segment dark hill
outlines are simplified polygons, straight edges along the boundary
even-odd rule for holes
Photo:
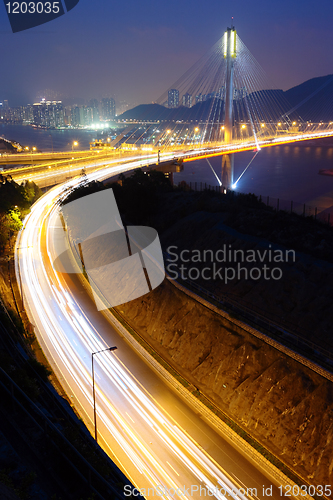
[[[247,103],[242,99],[234,101],[234,114],[236,121],[247,120],[247,108],[250,107],[254,119],[260,121],[279,120],[282,114],[287,114],[291,120],[300,116],[303,120],[317,122],[322,121],[326,122],[333,121],[333,74],[309,80],[284,92],[278,89],[257,91],[250,94],[247,99]],[[217,122],[223,121],[224,111],[224,100],[217,98],[213,98],[196,104],[190,108],[180,106],[171,110],[159,104],[142,104],[127,111],[118,117],[119,120],[160,121],[181,121],[192,122],[206,121],[209,117]]]
[[[205,121],[210,118],[217,122],[223,121],[224,111],[224,100],[217,98],[212,98],[202,102],[198,102],[190,108],[182,106],[171,109],[158,104],[143,104],[135,107],[119,116],[119,120],[158,121],[191,121],[196,122]],[[277,120],[292,107],[286,100],[282,90],[263,90],[249,94],[248,101],[251,109],[255,109],[257,119],[267,121],[272,118],[272,114],[271,110],[274,108]],[[234,100],[234,115],[237,120],[247,120],[247,105],[244,99]]]
[[[292,88],[285,92],[286,97],[293,107],[297,107],[298,114],[305,120],[310,120],[314,122],[324,121],[325,122],[333,120],[333,74],[325,76],[311,79],[297,86]]]
[[[120,121],[129,119],[143,121],[191,121],[207,120],[212,109],[220,114],[224,109],[224,102],[219,99],[209,99],[204,102],[200,102],[189,108],[182,106],[171,109],[158,104],[145,104],[139,105],[127,111],[118,117]]]

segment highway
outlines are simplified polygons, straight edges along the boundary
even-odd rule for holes
[[[95,171],[106,166],[114,166],[138,159],[145,158],[145,164],[152,161],[157,158],[157,154],[153,155],[141,155],[130,153],[130,159],[128,152],[115,154],[98,154],[94,153],[94,157],[86,156],[87,151],[79,158],[72,158],[69,160],[64,160],[35,165],[26,165],[14,168],[6,169],[1,172],[2,175],[10,175],[15,182],[20,183],[24,181],[33,181],[41,187],[52,186],[60,183],[81,174],[83,169],[87,172]]]
[[[96,398],[99,443],[108,454],[146,498],[153,496],[193,498],[209,495],[219,499],[230,498],[245,500],[245,498],[264,499],[263,484],[267,488],[273,485],[271,499],[281,498],[277,481],[246,457],[246,453],[232,444],[219,430],[209,423],[204,412],[200,412],[178,393],[138,354],[105,316],[99,312],[77,275],[56,273],[51,265],[58,254],[57,249],[64,236],[56,202],[65,190],[74,186],[81,179],[74,179],[47,192],[34,206],[24,222],[24,229],[20,232],[16,246],[16,271],[19,275],[28,317],[34,326],[39,343],[70,400],[92,434],[94,433],[91,362],[91,353],[104,349],[109,346],[117,346],[117,351],[101,353],[94,358],[95,368]],[[88,175],[88,179],[102,178],[146,164],[146,160],[139,159],[122,166],[114,166]]]
[[[41,188],[58,184],[80,174],[83,169],[88,173],[110,166],[115,166],[141,159],[143,165],[157,164],[158,148],[153,152],[135,152],[127,151],[107,153],[101,151],[95,152],[92,159],[90,151],[80,152],[80,157],[65,160],[50,162],[44,164],[23,166],[4,170],[0,173],[4,175],[9,175],[18,183],[28,180],[37,183]],[[180,160],[184,163],[211,157],[254,150],[259,151],[264,148],[329,137],[333,136],[333,130],[318,130],[309,132],[301,132],[297,134],[259,138],[253,138],[228,144],[220,143],[210,143],[170,146],[166,147],[162,146],[159,156],[161,162],[173,159]],[[30,161],[32,162],[34,157],[40,154],[31,155]]]

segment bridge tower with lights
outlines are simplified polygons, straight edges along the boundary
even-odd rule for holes
[[[225,105],[224,130],[224,143],[231,143],[233,136],[233,108],[234,86],[234,66],[237,54],[237,42],[236,44],[237,34],[235,29],[232,25],[231,28],[227,28],[223,38],[224,57],[226,61],[226,82]],[[234,154],[222,155],[222,171],[221,175],[222,189],[230,189],[233,185],[234,163]]]

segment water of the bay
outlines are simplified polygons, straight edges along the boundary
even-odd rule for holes
[[[73,142],[78,142],[77,150],[85,150],[89,149],[89,142],[100,137],[101,131],[68,129],[62,130],[48,130],[27,126],[0,124],[0,137],[19,142],[23,146],[35,147],[44,152],[51,151],[68,151],[72,149]]]
[[[242,174],[254,156],[255,152],[242,152],[234,155],[234,181],[240,177],[234,190],[245,193],[253,193],[259,196],[289,200],[323,208],[333,207],[333,176],[319,175],[319,169],[333,169],[333,147],[327,146],[323,140],[320,146],[292,145],[278,146],[262,149],[242,176]],[[194,162],[185,163],[183,172],[174,175],[174,179],[177,184],[183,180],[193,185],[196,181],[198,187],[201,182],[215,187],[218,182],[206,159]],[[208,159],[219,178],[221,175],[221,157],[214,157]],[[332,140],[328,139],[331,145]]]
[[[320,207],[328,208],[333,206],[333,176],[323,176],[318,173],[320,169],[333,169],[333,154],[332,139],[328,139],[328,145],[322,140],[319,146],[314,145],[308,146],[306,144],[278,146],[262,149],[237,184],[236,191],[283,199]],[[24,146],[35,146],[42,151],[61,151],[70,150],[74,141],[78,142],[78,149],[89,149],[89,142],[101,136],[101,131],[83,130],[48,130],[38,129],[28,126],[6,125],[0,123],[0,135],[10,140],[16,140]],[[207,161],[203,160],[185,164],[183,172],[174,175],[174,180],[177,184],[183,180],[194,183],[216,186],[218,182]],[[254,155],[254,151],[234,154],[235,170],[234,180],[238,178],[247,166]],[[221,156],[208,159],[219,177],[221,173]]]

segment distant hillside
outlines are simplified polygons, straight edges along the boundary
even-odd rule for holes
[[[212,119],[217,122],[223,121],[224,113],[224,100],[217,98],[211,98],[203,102],[199,102],[190,108],[182,106],[170,109],[158,104],[143,104],[135,107],[127,111],[118,117],[121,120],[129,120],[174,121],[198,122]],[[237,120],[247,120],[247,106],[256,110],[258,120],[269,121],[272,117],[272,109],[275,110],[276,120],[283,114],[291,108],[290,104],[286,102],[283,90],[264,90],[250,94],[248,98],[248,104],[244,99],[234,100],[234,115]],[[260,102],[260,106],[255,104]]]
[[[310,120],[314,122],[324,121],[325,122],[333,120],[333,74],[325,76],[311,79],[297,86],[290,89],[284,93],[288,101],[291,103],[292,107],[299,106],[297,109],[298,114],[305,120]]]
[[[333,75],[311,79],[285,92],[281,90],[264,90],[252,93],[247,97],[247,104],[243,98],[234,102],[234,116],[237,121],[247,119],[247,108],[250,107],[252,114],[256,113],[255,119],[267,121],[271,119],[278,120],[282,115],[287,113],[291,119],[299,116],[306,121],[310,120],[314,122],[325,121],[333,121]],[[196,104],[190,108],[181,106],[171,109],[159,104],[142,104],[127,111],[118,117],[119,120],[158,121],[204,121],[211,117],[217,122],[223,121],[224,111],[224,100],[213,98]]]

